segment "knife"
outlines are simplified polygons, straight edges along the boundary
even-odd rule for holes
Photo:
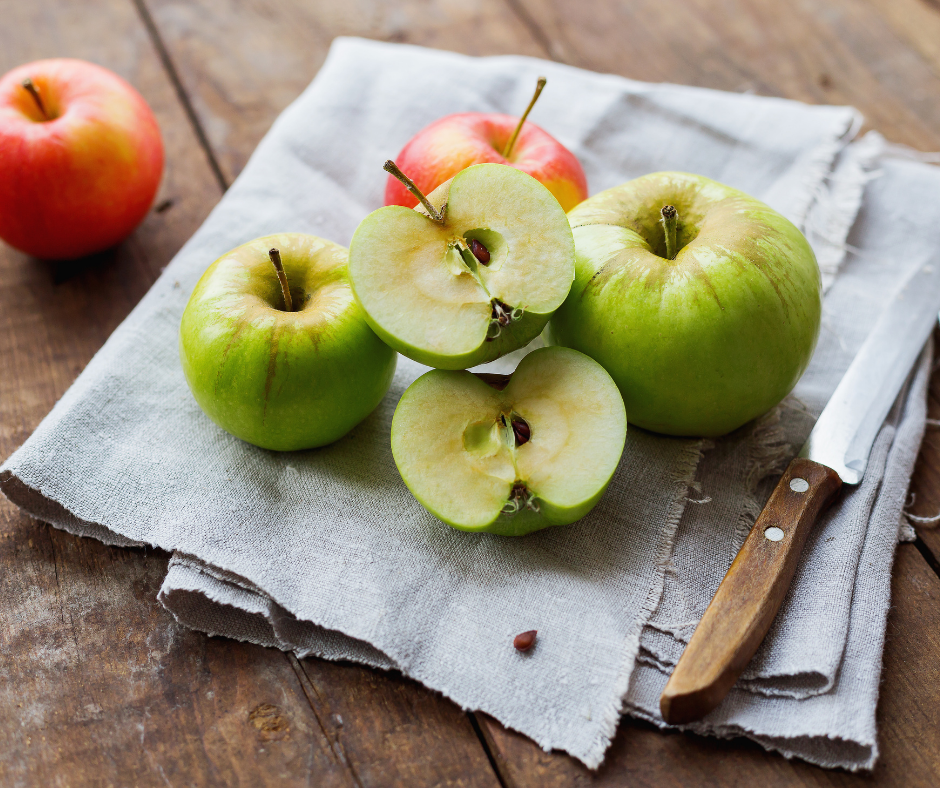
[[[816,520],[837,496],[843,484],[856,486],[864,475],[873,442],[931,332],[940,309],[940,256],[916,268],[886,307],[829,400],[798,456],[791,461],[722,581],[677,664],[660,698],[660,710],[666,723],[681,725],[701,719],[721,703],[764,639],[792,581],[803,546]]]

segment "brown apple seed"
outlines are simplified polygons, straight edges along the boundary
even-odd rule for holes
[[[522,445],[529,441],[531,436],[531,429],[527,422],[520,416],[516,415],[511,419],[511,423],[517,446]]]
[[[517,635],[512,642],[515,649],[521,652],[526,652],[531,649],[535,643],[537,634],[537,630],[530,630]]]
[[[469,247],[472,253],[481,264],[486,265],[490,262],[490,254],[487,248],[478,239],[471,239],[469,243]]]

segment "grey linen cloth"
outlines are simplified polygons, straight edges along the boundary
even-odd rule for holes
[[[667,673],[765,497],[773,476],[800,442],[876,316],[879,300],[924,249],[892,256],[914,237],[888,225],[879,203],[937,176],[925,165],[887,160],[876,136],[850,145],[860,122],[855,110],[666,85],[650,85],[516,56],[478,59],[402,46],[338,38],[313,84],[282,114],[217,208],[26,443],[0,469],[1,489],[23,509],[66,530],[120,545],[151,544],[175,552],[159,598],[181,622],[208,632],[309,654],[397,669],[469,708],[483,710],[547,748],[563,749],[593,768],[600,764],[624,710],[661,722],[655,707]],[[764,199],[805,229],[817,252],[830,291],[817,358],[795,394],[770,415],[717,442],[663,438],[631,427],[622,461],[605,497],[582,522],[515,539],[454,531],[433,518],[409,495],[396,470],[389,448],[390,422],[398,397],[425,368],[401,357],[391,390],[377,410],[345,438],[321,450],[279,454],[254,448],[226,434],[202,414],[185,385],[177,354],[178,323],[191,290],[208,264],[236,244],[273,231],[306,231],[346,244],[363,215],[381,204],[385,181],[381,167],[417,130],[446,113],[469,110],[519,112],[541,73],[549,84],[531,117],[575,152],[585,167],[592,193],[653,170],[682,169],[713,177]],[[731,699],[708,718],[704,729],[722,735],[744,733],[783,753],[852,769],[870,767],[876,756],[874,715],[893,552],[909,473],[924,423],[925,354],[910,392],[880,436],[865,485],[842,499],[817,532],[772,637]],[[536,648],[524,656],[511,648],[514,634],[538,628]],[[850,241],[859,254],[845,254],[845,242],[864,194],[865,208]],[[510,371],[522,352],[489,366]],[[878,166],[883,177],[866,183]]]

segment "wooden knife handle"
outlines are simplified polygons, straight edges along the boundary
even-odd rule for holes
[[[800,554],[816,519],[834,499],[842,484],[838,474],[828,467],[804,458],[796,458],[790,463],[737,555],[704,614],[665,688],[660,700],[661,713],[666,723],[683,724],[700,719],[720,704],[760,645],[784,599],[795,572]]]

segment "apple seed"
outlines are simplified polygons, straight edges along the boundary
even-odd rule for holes
[[[474,256],[481,264],[486,265],[490,262],[490,254],[487,248],[478,239],[470,239],[469,247]]]
[[[530,650],[535,643],[537,634],[537,630],[531,630],[522,633],[516,636],[513,641],[513,645],[516,650],[523,652]]]
[[[514,415],[511,419],[511,425],[517,446],[522,445],[529,441],[531,437],[531,430],[529,425],[520,415]]]

